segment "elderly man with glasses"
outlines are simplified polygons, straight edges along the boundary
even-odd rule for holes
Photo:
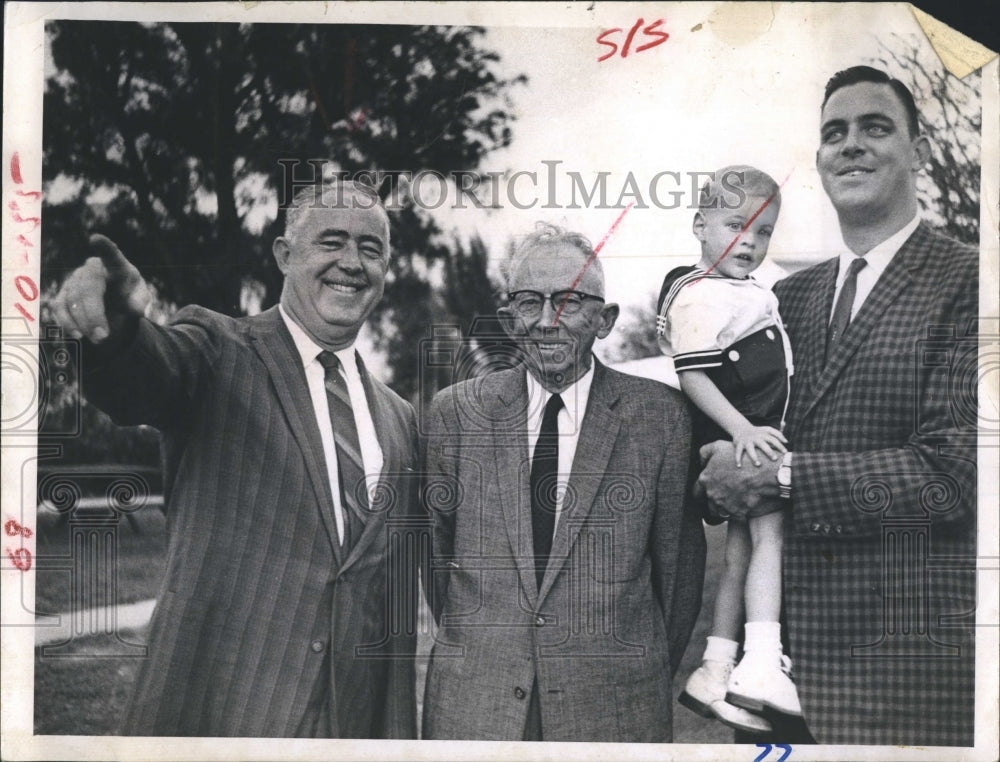
[[[672,739],[671,680],[687,644],[700,605],[705,546],[700,518],[684,504],[689,462],[690,417],[681,395],[662,384],[609,370],[592,356],[593,342],[610,334],[619,313],[618,305],[605,302],[603,273],[589,242],[582,236],[543,225],[523,241],[507,264],[508,302],[498,313],[506,332],[524,352],[521,365],[449,387],[435,397],[425,418],[427,484],[424,492],[434,523],[429,585],[438,631],[428,674],[424,710],[424,738],[550,741],[668,742]]]

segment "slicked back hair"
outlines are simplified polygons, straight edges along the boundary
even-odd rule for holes
[[[822,107],[824,107],[832,95],[838,90],[851,85],[862,83],[884,84],[889,86],[895,93],[902,103],[907,116],[907,125],[910,138],[916,138],[920,132],[918,112],[914,98],[908,87],[899,80],[891,77],[884,71],[866,65],[858,65],[838,72],[829,79],[826,85]]]

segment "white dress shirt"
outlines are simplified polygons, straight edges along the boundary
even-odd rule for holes
[[[588,401],[594,374],[594,365],[592,360],[590,369],[580,378],[560,393],[564,404],[557,416],[557,423],[559,436],[558,449],[557,484],[555,526],[558,525],[564,497],[571,470]],[[544,409],[551,395],[531,374],[527,373],[527,386],[529,399],[527,424],[528,432],[529,459],[533,458],[535,446],[540,435]]]
[[[323,446],[324,455],[333,501],[334,516],[340,544],[344,542],[344,516],[340,496],[337,455],[332,425],[330,421],[324,370],[317,357],[324,350],[279,306],[280,314],[292,337],[302,361],[313,407]],[[383,464],[383,454],[379,445],[364,386],[358,368],[355,350],[353,346],[334,352],[340,360],[345,377],[357,430],[370,503],[378,482]]]
[[[859,271],[856,277],[856,292],[851,313],[851,321],[855,318],[862,305],[870,294],[878,280],[898,251],[915,230],[919,223],[919,216],[915,216],[907,225],[884,241],[871,249],[864,255],[867,265]],[[839,295],[851,264],[858,257],[841,242],[836,288],[829,318],[832,319]]]

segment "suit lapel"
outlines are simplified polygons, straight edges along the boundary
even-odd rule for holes
[[[391,475],[396,474],[401,461],[396,454],[397,441],[405,441],[406,433],[399,431],[381,389],[373,384],[359,355],[356,354],[358,367],[376,434],[383,457],[383,464],[373,502],[370,495],[369,509],[366,516],[362,517],[364,521],[364,528],[350,550],[341,570],[346,570],[364,555],[365,551],[376,537],[381,534],[386,515],[392,506],[382,506],[381,501],[387,498],[392,499],[396,492],[391,485],[387,483]]]
[[[492,430],[501,508],[522,586],[530,603],[534,606],[537,600],[537,584],[534,569],[534,551],[531,520],[530,479],[530,465],[528,454],[527,416],[529,403],[524,368],[497,373],[493,378],[487,378],[486,384],[494,384],[492,388],[484,389],[488,420],[493,423]],[[490,506],[483,505],[483,510],[489,510]]]
[[[584,523],[591,512],[600,486],[604,480],[621,423],[620,417],[614,410],[619,399],[619,393],[608,380],[606,368],[595,359],[595,373],[581,427],[562,512],[559,517],[549,561],[538,598],[543,600],[568,558]]]
[[[896,254],[878,280],[856,316],[849,324],[843,336],[829,357],[819,376],[812,398],[803,413],[805,419],[823,396],[828,392],[845,369],[853,356],[864,343],[871,332],[884,319],[889,308],[912,283],[909,269],[916,265],[914,258],[919,248],[914,246],[914,241],[918,236],[913,234]],[[828,319],[829,312],[824,313]]]
[[[804,331],[804,340],[796,349],[804,355],[800,358],[795,354],[792,359],[796,374],[801,374],[800,381],[808,388],[815,389],[818,383],[824,367],[829,319],[831,313],[838,269],[838,260],[834,259],[823,264],[817,273],[807,298],[805,314],[818,316],[817,319],[808,321]]]
[[[333,501],[325,461],[322,456],[323,448],[301,358],[276,306],[251,322],[250,333],[252,344],[267,369],[290,430],[299,446],[304,462],[338,566],[342,563],[340,544],[332,513]]]

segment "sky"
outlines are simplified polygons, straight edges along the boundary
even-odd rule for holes
[[[750,164],[767,172],[783,185],[781,210],[768,261],[794,268],[827,257],[840,236],[833,210],[822,191],[815,165],[823,84],[836,71],[858,63],[871,63],[888,31],[928,44],[906,5],[836,4],[832,5],[683,3],[621,10],[616,26],[623,30],[605,37],[619,45],[617,54],[600,62],[596,59],[613,49],[596,41],[609,22],[575,27],[490,27],[483,43],[499,53],[505,73],[526,73],[529,84],[512,89],[516,117],[513,144],[488,156],[482,170],[536,172],[538,191],[527,176],[517,177],[514,197],[521,205],[537,200],[533,209],[517,210],[505,198],[504,209],[477,212],[469,209],[440,215],[464,235],[479,231],[496,259],[501,257],[512,236],[527,234],[539,219],[585,233],[595,244],[606,234],[629,201],[635,202],[601,252],[610,296],[622,304],[646,304],[670,268],[696,261],[700,252],[691,231],[693,190],[709,172],[731,164]],[[567,173],[576,171],[589,190],[601,172],[607,172],[608,207],[570,209],[572,179]],[[638,31],[627,57],[620,56],[625,35],[640,16],[647,25],[663,18],[655,30],[670,34],[664,42],[637,53],[636,46],[661,39]],[[549,200],[549,175],[555,171],[557,208],[542,208]],[[627,195],[616,204],[632,173],[641,198]],[[766,281],[777,277],[767,263],[760,273]],[[650,183],[662,171],[654,185],[661,209],[650,196]]]

